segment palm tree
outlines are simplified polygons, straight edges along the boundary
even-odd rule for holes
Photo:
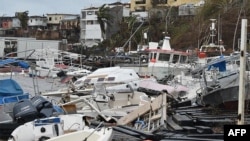
[[[130,34],[131,37],[133,33],[133,37],[131,39],[131,50],[133,50],[137,49],[137,45],[140,45],[147,44],[147,38],[144,38],[144,34],[145,34],[149,35],[148,34],[149,27],[147,19],[146,21],[138,21],[137,16],[133,17],[128,23],[129,30],[130,30],[132,34]],[[130,25],[130,23],[132,20],[132,25]]]
[[[113,23],[113,16],[108,12],[110,12],[110,8],[105,5],[107,4],[103,4],[99,9],[97,12],[97,20],[100,25],[101,30],[102,34],[102,36],[103,40],[105,36],[104,36],[106,32],[106,25],[110,25],[111,23],[112,21]]]
[[[133,15],[129,16],[126,20],[126,21],[128,24],[128,29],[131,30],[132,30],[134,25],[137,21],[137,17],[139,16],[136,15]]]

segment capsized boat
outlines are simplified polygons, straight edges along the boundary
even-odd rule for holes
[[[221,63],[226,66],[229,66],[225,64],[230,62],[232,66],[238,59],[239,61],[239,55],[234,55],[226,58],[222,58],[212,61],[206,65],[213,65],[214,68],[213,68],[209,74],[209,78],[212,78],[208,83],[206,79],[207,78],[207,74],[206,76],[207,71],[202,71],[204,72],[203,76],[204,82],[201,86],[201,87],[197,92],[197,103],[202,104],[200,105],[221,106],[228,108],[233,108],[233,109],[237,108],[236,104],[238,100],[239,86],[239,68],[234,66],[234,70],[231,66],[231,69],[227,69],[224,71],[220,72],[215,66],[221,66]],[[247,91],[249,88],[249,81],[247,76],[245,79],[245,87]],[[248,92],[246,92],[246,100],[249,100]]]
[[[141,77],[137,74],[135,70],[126,68],[116,67],[110,67],[106,68],[100,68],[93,72],[85,76],[79,78],[71,84],[66,88],[51,92],[46,92],[42,93],[42,95],[47,96],[60,96],[60,97],[64,94],[74,94],[78,95],[80,94],[84,95],[88,95],[93,91],[94,87],[94,85],[98,83],[102,83],[106,85],[105,86],[109,91],[124,92],[130,92],[132,87],[133,90],[137,89],[139,85],[137,84],[141,81],[148,80],[156,81],[157,80],[153,77]],[[131,87],[128,87],[128,85],[131,86]]]

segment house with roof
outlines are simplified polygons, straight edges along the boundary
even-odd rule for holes
[[[47,25],[48,29],[53,30],[58,30],[60,26],[60,21],[68,18],[76,18],[80,15],[74,14],[62,14],[56,13],[54,14],[47,14]]]
[[[78,17],[68,17],[64,19],[61,20],[59,26],[60,38],[66,39],[70,39],[75,42],[79,42],[80,28],[80,16],[76,16]]]
[[[47,17],[43,16],[29,16],[28,25],[29,29],[34,29],[43,30],[47,28]]]
[[[137,12],[148,11],[153,8],[156,7],[164,7],[179,6],[185,4],[195,4],[205,0],[167,0],[161,1],[145,0],[130,0],[130,11],[133,12]]]
[[[126,16],[128,17],[130,13],[129,8],[129,4],[124,4],[120,2],[116,2],[116,3],[107,4],[106,7],[107,5],[110,9],[110,15],[113,15],[113,23],[112,21],[111,25],[106,25],[106,32],[104,36],[102,36],[102,32],[100,26],[100,25],[97,20],[97,12],[99,11],[99,7],[91,7],[84,9],[81,10],[80,22],[81,32],[80,37],[80,41],[85,43],[84,44],[88,47],[91,47],[95,45],[97,45],[105,39],[106,39],[110,38],[113,34],[120,30],[119,27],[119,22]]]
[[[15,36],[15,30],[21,27],[20,22],[20,20],[16,17],[0,17],[0,36]]]

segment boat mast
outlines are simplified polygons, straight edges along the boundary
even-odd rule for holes
[[[212,42],[211,40],[211,44],[214,44],[214,37],[216,36],[215,33],[216,30],[215,25],[216,19],[210,19],[212,23],[211,27],[210,28],[211,34],[210,35]]]
[[[240,71],[239,86],[239,90],[238,107],[238,123],[239,125],[243,125],[244,123],[244,117],[245,99],[245,84],[244,77],[245,79],[246,62],[246,47],[247,29],[247,19],[242,19],[241,36],[241,42],[240,61]]]

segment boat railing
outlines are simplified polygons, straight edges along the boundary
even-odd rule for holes
[[[87,141],[89,137],[97,131],[100,130],[100,129],[103,124],[103,122],[100,122],[96,128],[95,126],[95,129],[86,137],[85,137],[83,141]]]
[[[0,105],[3,105],[3,109],[5,113],[9,113],[12,117],[13,109],[14,105],[20,101],[25,99],[29,99],[30,98],[30,94],[28,93],[24,93],[26,94],[22,94],[14,96],[10,96],[2,97],[2,99],[0,99]]]
[[[29,94],[27,93],[23,94],[13,96],[9,96],[3,97],[1,101],[0,100],[0,104],[5,104],[9,103],[18,102],[21,100],[25,99],[29,99]]]
[[[41,119],[37,119],[34,121],[34,125],[37,126],[41,126],[55,124],[60,124],[61,123],[61,119],[58,117],[49,117],[51,118]]]
[[[21,53],[26,52],[30,52],[26,57],[24,60],[28,59],[35,51],[35,49],[31,49],[29,50],[22,51],[16,52],[11,52],[2,57],[2,59],[7,58],[9,57],[7,56],[11,56],[13,54]],[[13,58],[15,57],[10,57]]]

